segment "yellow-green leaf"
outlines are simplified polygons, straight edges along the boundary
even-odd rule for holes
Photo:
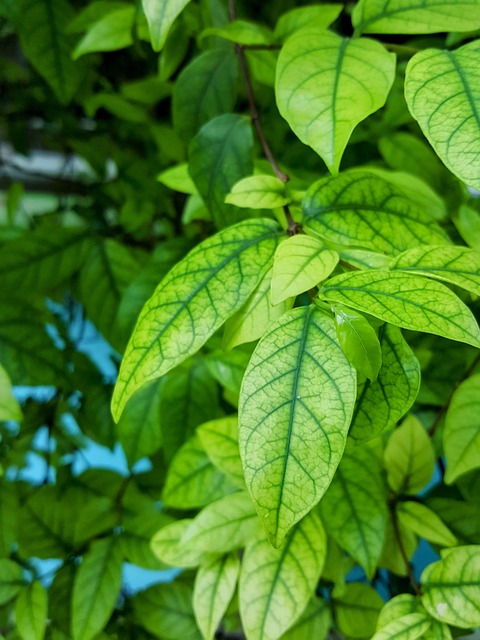
[[[230,192],[225,198],[225,202],[240,207],[244,207],[254,209],[260,209],[264,208],[271,209],[288,204],[289,200],[285,194],[285,184],[275,177],[266,175],[256,175],[242,179],[233,186]]]
[[[161,529],[152,537],[151,544],[151,548],[156,557],[162,562],[173,567],[190,568],[196,567],[206,560],[212,559],[211,554],[207,553],[201,548],[183,542],[182,538],[192,523],[192,519],[183,519],[167,525]]]
[[[244,221],[209,238],[197,246],[167,274],[143,309],[124,356],[112,402],[112,411],[117,422],[129,397],[149,380],[162,376],[197,351],[231,314],[240,308],[257,284],[273,255],[277,242],[277,225],[273,221],[260,219]]]
[[[15,616],[17,629],[22,639],[23,640],[43,640],[47,626],[47,592],[39,581],[35,581],[22,591],[17,600],[15,606]]]
[[[152,46],[155,51],[160,51],[163,47],[166,41],[169,31],[175,20],[189,2],[191,0],[142,0],[143,9],[147,18]]]
[[[324,563],[326,552],[326,538],[319,517],[312,512],[291,532],[282,548],[274,549],[267,540],[259,540],[247,548],[244,555],[240,577],[240,611],[244,629],[248,640],[276,640],[299,618],[312,596]]]
[[[436,514],[436,513],[423,504],[409,501],[399,503],[397,510],[398,516],[403,525],[409,528],[416,534],[429,542],[445,547],[450,547],[459,543],[457,539]]]
[[[22,417],[22,412],[20,407],[12,392],[12,388],[10,380],[7,373],[4,368],[0,365],[0,421],[12,420],[21,421]]]
[[[371,640],[415,640],[423,635],[429,628],[432,620],[425,613],[411,613],[390,622],[375,633]]]
[[[337,175],[343,153],[353,130],[357,124],[384,105],[395,76],[395,56],[389,53],[378,42],[365,38],[352,40],[312,25],[298,31],[288,40],[282,49],[278,60],[275,91],[277,104],[281,114],[301,141],[310,146],[320,155],[332,173]]]
[[[281,636],[281,640],[324,640],[327,636],[331,623],[331,616],[327,602],[315,596],[309,603],[300,617],[297,621],[286,633]]]
[[[335,617],[338,627],[341,632],[349,637],[356,638],[365,638],[370,637],[374,633],[379,613],[384,603],[379,594],[371,587],[367,585],[359,583],[351,583],[346,585],[345,591],[338,597],[334,598],[334,607]]]
[[[381,346],[375,331],[372,326],[365,317],[360,314],[356,313],[345,307],[335,306],[334,308],[336,323],[336,329],[338,340],[349,360],[357,370],[361,374],[373,382],[376,380],[382,363],[382,355]]]
[[[244,485],[243,472],[238,442],[238,419],[236,415],[221,418],[203,423],[197,428],[196,432],[201,443],[214,465],[232,479],[232,481],[241,486]]]
[[[274,32],[276,39],[284,41],[295,32],[302,28],[310,25],[313,23],[320,28],[327,29],[333,21],[334,22],[341,12],[344,7],[340,4],[335,4],[323,3],[321,4],[298,7],[286,12],[281,15],[276,24]]]
[[[273,544],[278,547],[292,526],[311,510],[327,489],[343,453],[355,399],[356,375],[337,342],[333,320],[312,306],[293,309],[275,323],[259,343],[251,359],[243,380],[239,409],[239,442],[246,482],[262,522]]]
[[[405,96],[410,111],[439,157],[453,173],[471,187],[480,188],[480,70],[478,66],[478,58],[480,54],[480,40],[476,40],[453,51],[428,49],[414,55],[407,66],[405,82]],[[465,18],[471,26],[471,17],[467,12]],[[480,18],[480,5],[476,2],[476,7]]]

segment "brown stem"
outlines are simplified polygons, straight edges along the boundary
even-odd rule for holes
[[[414,575],[413,569],[406,552],[401,535],[396,510],[396,506],[393,501],[390,505],[390,509],[395,537],[406,569],[409,580],[416,595],[421,595],[421,589]]]

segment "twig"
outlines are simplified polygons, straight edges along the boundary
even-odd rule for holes
[[[241,71],[247,95],[251,119],[253,123],[264,154],[278,179],[285,183],[289,182],[289,176],[280,169],[266,138],[262,127],[256,106],[252,83],[245,54],[245,48],[243,45],[236,43],[235,48],[239,61]],[[293,218],[287,204],[283,208],[287,221],[289,235],[294,235],[298,233],[299,227]],[[229,16],[231,21],[236,20],[235,0],[229,0]]]
[[[408,578],[416,595],[421,595],[421,589],[414,575],[413,569],[406,553],[401,534],[394,501],[390,503],[390,508],[393,526],[395,537],[403,560],[407,571]]]
[[[433,437],[439,425],[442,418],[445,414],[449,407],[454,394],[460,384],[470,376],[480,362],[480,354],[479,352],[461,378],[457,382],[454,389],[453,389],[444,405],[441,407],[428,431],[429,436]]]

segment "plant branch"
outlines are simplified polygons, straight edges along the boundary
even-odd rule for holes
[[[417,48],[405,45],[398,44],[392,43],[382,43],[385,48],[390,51],[400,54],[409,55],[413,55],[421,50]]]

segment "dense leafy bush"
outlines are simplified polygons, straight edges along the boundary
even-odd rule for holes
[[[0,466],[0,631],[7,639],[42,640],[246,638],[250,640],[322,640],[330,631],[351,638],[447,640],[480,625],[480,331],[475,318],[480,309],[480,92],[480,0],[380,0],[298,6],[291,0],[260,3],[217,0],[1,0],[3,205],[0,214]],[[133,592],[122,571],[125,562],[147,569],[181,568],[175,580]],[[126,454],[126,472],[81,463],[93,442]],[[103,338],[89,349],[92,324]],[[27,473],[34,462],[41,475]]]

